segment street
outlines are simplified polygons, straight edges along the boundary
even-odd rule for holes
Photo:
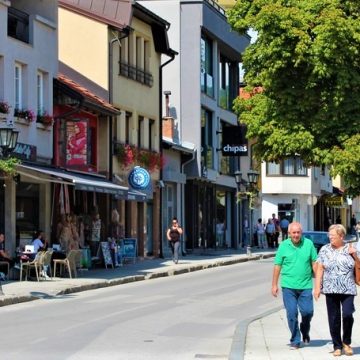
[[[174,277],[157,279],[150,282],[138,282],[105,289],[101,289],[5,307],[0,309],[2,332],[0,349],[1,359],[23,359],[25,354],[28,359],[179,359],[209,358],[227,359],[231,348],[234,332],[239,322],[267,311],[280,305],[280,300],[273,299],[270,294],[272,259],[210,269]]]

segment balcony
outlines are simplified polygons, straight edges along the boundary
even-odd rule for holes
[[[26,43],[29,43],[29,14],[9,6],[8,11],[8,36],[9,36]]]
[[[148,73],[140,69],[123,62],[119,62],[120,65],[119,70],[119,75],[123,76],[148,86],[151,87],[153,86],[153,77],[151,73]]]

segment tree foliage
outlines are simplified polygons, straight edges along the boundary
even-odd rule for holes
[[[268,161],[278,161],[290,156],[300,155],[307,165],[332,165],[333,173],[342,175],[347,187],[346,192],[352,196],[360,194],[360,147],[359,143],[360,113],[360,1],[351,0],[237,0],[236,4],[228,13],[230,23],[234,29],[242,33],[252,27],[258,34],[257,40],[247,48],[243,57],[245,73],[246,91],[253,94],[249,99],[236,99],[234,107],[242,122],[247,124],[248,136],[258,140],[254,150],[258,159]],[[261,85],[263,92],[253,91]]]

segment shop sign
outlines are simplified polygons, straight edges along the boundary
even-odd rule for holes
[[[14,150],[13,149],[13,153],[17,158],[30,161],[36,161],[37,153],[37,147],[35,146],[23,143],[17,142],[17,144]]]
[[[324,204],[325,202],[325,206],[330,207],[342,206],[343,204],[343,197],[341,196],[336,196],[334,197],[330,197],[325,199]]]
[[[131,187],[135,189],[140,190],[146,189],[149,185],[151,180],[149,172],[145,169],[139,166],[135,166],[128,176],[128,181]]]
[[[221,148],[223,156],[248,156],[248,142],[246,138],[246,126],[224,126],[222,129],[222,148]]]

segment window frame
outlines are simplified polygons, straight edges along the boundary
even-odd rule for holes
[[[14,70],[14,99],[15,99],[14,103],[15,109],[22,110],[23,108],[23,67],[20,63],[15,63]]]
[[[303,161],[300,157],[296,156],[297,157],[292,157],[285,159],[278,163],[272,162],[266,162],[266,176],[271,177],[280,177],[278,176],[287,177],[304,177],[308,176],[308,169],[303,165]],[[269,166],[275,167],[278,169],[271,173],[269,171]],[[286,170],[287,167],[293,171]]]

